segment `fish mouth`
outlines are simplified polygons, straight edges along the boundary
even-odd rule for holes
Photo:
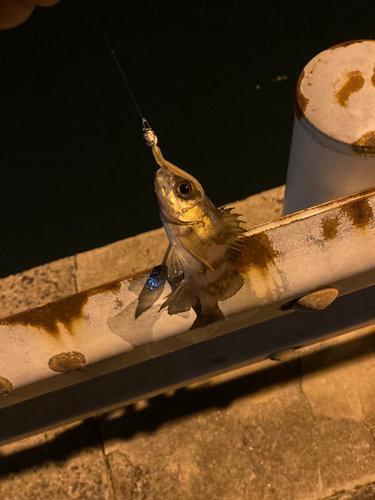
[[[155,174],[154,183],[155,191],[159,202],[163,201],[165,203],[166,198],[172,189],[172,174],[163,166],[157,170]]]

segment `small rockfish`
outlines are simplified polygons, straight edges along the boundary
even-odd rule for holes
[[[218,209],[206,196],[201,184],[193,177],[164,159],[159,148],[156,144],[151,147],[155,158],[160,167],[155,176],[155,189],[159,205],[161,218],[169,243],[162,265],[154,268],[139,297],[136,313],[136,318],[153,304],[161,294],[166,280],[170,284],[172,291],[167,297],[160,309],[167,308],[169,315],[187,311],[192,307],[198,316],[190,328],[196,328],[226,318],[217,303],[234,295],[242,287],[244,279],[233,266],[234,262],[241,250],[243,228],[237,214],[232,213],[230,208]]]

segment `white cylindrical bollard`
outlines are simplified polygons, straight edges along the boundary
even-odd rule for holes
[[[283,213],[287,214],[364,189],[375,186],[375,41],[365,40],[340,44],[319,54],[308,63],[301,74],[297,83],[295,115]]]

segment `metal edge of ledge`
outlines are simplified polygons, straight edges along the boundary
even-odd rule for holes
[[[245,234],[244,250],[235,265],[245,278],[245,285],[235,296],[220,304],[228,319],[201,329],[188,331],[195,317],[193,311],[169,317],[166,311],[157,313],[163,297],[139,319],[134,319],[136,300],[147,276],[144,272],[97,287],[0,320],[0,389],[3,394],[0,400],[2,427],[7,420],[4,408],[13,409],[54,394],[80,392],[80,387],[101,383],[108,375],[118,390],[118,396],[109,390],[116,402],[100,401],[102,396],[93,398],[95,408],[81,408],[75,412],[75,419],[81,414],[91,414],[120,403],[130,401],[160,391],[178,383],[213,374],[217,369],[200,363],[200,368],[193,369],[193,363],[187,361],[191,355],[202,357],[209,344],[216,352],[222,343],[236,345],[239,351],[246,337],[246,354],[242,353],[220,370],[230,370],[231,366],[264,358],[277,351],[320,340],[323,336],[336,335],[357,327],[375,323],[374,290],[375,276],[375,189],[368,189],[249,229]],[[158,365],[159,372],[164,374],[163,383],[153,390],[155,380],[144,374],[143,379],[148,380],[149,387],[140,388],[141,377],[119,387],[113,378],[127,371],[143,370],[147,364],[151,376],[151,365]],[[328,290],[328,304],[339,296],[326,310],[307,315],[296,311],[309,310],[322,309],[321,300]],[[167,359],[183,359],[184,375]],[[66,409],[60,412],[61,421],[67,418]],[[311,309],[311,295],[319,300]],[[235,338],[242,338],[242,344],[233,342]]]

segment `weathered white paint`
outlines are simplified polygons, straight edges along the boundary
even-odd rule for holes
[[[375,50],[375,41],[360,41],[328,49],[314,57],[304,68],[297,85],[296,115],[294,123],[283,214],[290,213],[367,188],[375,186],[375,79],[374,72]]]
[[[6,377],[13,385],[14,389],[8,396],[0,397],[0,407],[5,407],[36,396],[163,355],[223,334],[265,321],[291,312],[280,310],[280,306],[317,289],[332,287],[337,289],[341,295],[375,284],[375,190],[369,190],[248,229],[246,235],[249,243],[242,259],[242,272],[245,277],[245,285],[235,296],[220,304],[228,319],[201,329],[188,331],[196,316],[192,311],[168,317],[167,311],[157,312],[168,289],[153,307],[135,321],[134,316],[136,301],[147,275],[144,273],[118,281],[118,286],[104,285],[90,291],[78,319],[72,322],[70,331],[64,323],[58,323],[58,336],[40,327],[21,324],[22,313],[0,321],[0,377]],[[85,356],[87,364],[83,370],[58,375],[49,368],[48,360],[57,353],[77,351]],[[256,254],[253,249],[257,241],[269,242],[270,246]],[[266,252],[274,252],[275,260],[260,268]],[[335,232],[327,233],[327,220],[334,221]],[[55,302],[63,305],[77,299],[78,295]],[[41,317],[48,306],[40,306]],[[291,343],[285,331],[285,345]]]

